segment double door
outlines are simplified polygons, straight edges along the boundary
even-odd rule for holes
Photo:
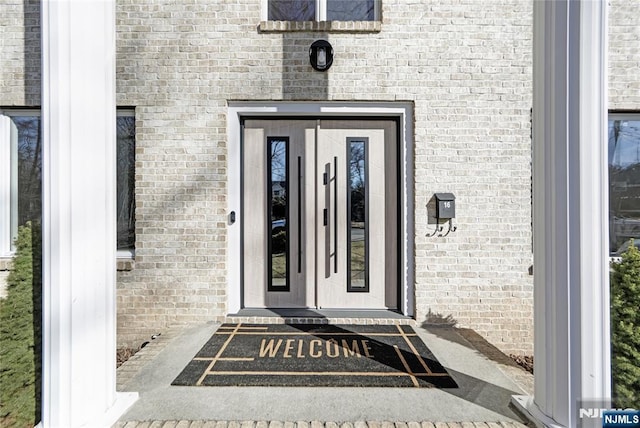
[[[243,128],[243,307],[270,308],[324,308],[395,309],[398,305],[397,271],[398,261],[398,205],[397,178],[398,174],[396,124],[395,120],[280,120],[246,119]]]

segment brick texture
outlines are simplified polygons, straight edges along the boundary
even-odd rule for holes
[[[118,1],[118,36],[117,87],[118,105],[136,106],[137,146],[136,194],[137,241],[135,269],[120,273],[118,291],[120,341],[134,340],[141,329],[179,322],[191,322],[225,315],[227,294],[226,269],[226,109],[228,100],[411,101],[415,107],[415,229],[416,321],[423,321],[428,311],[453,317],[462,325],[478,329],[499,347],[511,351],[530,352],[532,344],[532,280],[527,271],[532,262],[531,244],[530,143],[532,5],[528,2],[420,1],[383,1],[382,24],[348,32],[317,24],[311,31],[281,31],[260,22],[260,2],[256,0],[204,2],[200,1],[160,2]],[[427,237],[433,229],[426,203],[438,190],[456,193],[458,205],[457,231],[446,237]],[[335,48],[334,65],[328,73],[312,72],[308,59],[307,47],[318,38],[328,39]]]
[[[418,324],[430,316],[453,317],[461,327],[472,327],[504,352],[531,353],[533,345],[532,310],[533,305],[531,203],[532,3],[524,0],[383,0],[381,25],[312,25],[310,29],[261,23],[261,0],[117,0],[117,104],[136,108],[136,259],[118,274],[118,346],[135,346],[168,326],[223,319],[227,313],[227,268],[227,102],[245,100],[282,101],[409,101],[414,105],[414,167],[415,238],[413,242],[416,316]],[[0,106],[36,106],[40,104],[39,0],[4,0],[0,6]],[[611,109],[639,109],[640,16],[635,12],[640,1],[612,0],[609,15]],[[457,196],[457,230],[445,237],[433,236],[432,194],[445,191]],[[329,39],[335,50],[334,66],[326,74],[312,71],[306,49],[317,38]]]
[[[17,106],[32,106],[39,107],[41,103],[41,52],[40,21],[40,0],[3,0],[0,5],[0,27],[2,31],[0,35],[0,107]]]
[[[224,421],[200,420],[196,421],[178,420],[174,421],[135,421],[117,422],[112,428],[355,428],[413,428],[417,427],[426,428],[526,428],[526,425],[516,422],[498,422],[494,423],[488,422],[408,422],[374,421],[338,422],[309,421]]]
[[[613,111],[632,111],[640,114],[640,78],[637,72],[640,68],[640,17],[637,12],[640,7],[640,0],[609,0],[608,21],[609,29],[608,46],[609,52],[608,56],[609,66],[609,109]]]

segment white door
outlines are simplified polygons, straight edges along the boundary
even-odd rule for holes
[[[309,308],[397,309],[398,304],[398,247],[397,243],[398,181],[396,122],[391,120],[266,120],[245,120],[243,131],[243,287],[244,307]]]

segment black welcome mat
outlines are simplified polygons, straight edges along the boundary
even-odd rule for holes
[[[454,388],[458,386],[410,326],[382,325],[287,325],[223,324],[175,380],[172,385],[237,386],[326,386],[359,387],[429,387]]]

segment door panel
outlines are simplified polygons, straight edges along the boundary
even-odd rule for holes
[[[396,122],[391,120],[246,120],[244,124],[243,155],[243,237],[244,307],[397,308],[397,161]]]
[[[313,201],[313,195],[308,195],[307,174],[312,173],[313,151],[315,135],[315,121],[277,121],[247,120],[244,127],[243,156],[243,206],[244,215],[243,231],[244,301],[245,307],[315,307],[314,268],[313,251],[308,251],[309,235],[308,225],[314,222],[306,217],[313,214],[313,208],[309,208],[309,200]]]
[[[319,182],[317,193],[324,196],[324,204],[319,210],[329,209],[329,224],[318,223],[318,260],[318,265],[325,268],[317,277],[318,305],[325,308],[366,308],[381,309],[397,307],[397,280],[396,261],[387,266],[388,259],[397,260],[397,252],[387,253],[392,247],[389,241],[395,241],[397,225],[396,217],[397,209],[396,190],[390,191],[396,186],[395,121],[321,121],[318,137],[318,163],[331,172],[329,183]],[[363,197],[364,206],[360,211],[364,211],[364,218],[360,218],[355,199]],[[393,151],[385,148],[394,147]]]
[[[243,211],[248,214],[243,216],[243,255],[244,283],[252,285],[244,287],[244,300],[246,305],[253,307],[265,306],[263,289],[267,287],[267,243],[266,239],[267,221],[266,215],[249,215],[248,213],[263,212],[266,206],[266,192],[257,190],[266,189],[266,152],[259,142],[264,141],[264,129],[245,129],[244,137],[243,170],[256,172],[252,174],[245,173],[243,177],[244,194],[243,205]]]

